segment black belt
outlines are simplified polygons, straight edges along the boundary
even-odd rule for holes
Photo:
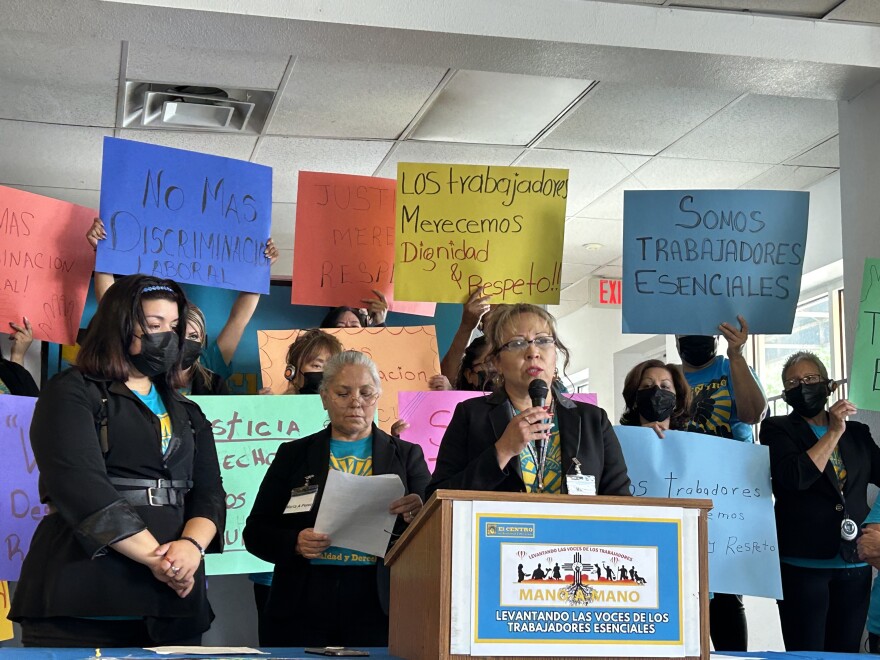
[[[135,506],[183,506],[186,494],[193,485],[191,480],[144,479],[109,477],[109,481],[116,486],[130,487],[130,490],[120,490],[119,493],[131,504]]]

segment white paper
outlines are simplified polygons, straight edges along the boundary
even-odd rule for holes
[[[405,490],[399,477],[393,474],[366,476],[355,475],[330,469],[314,528],[316,532],[329,535],[333,546],[346,548],[381,557],[385,555],[396,518],[394,514],[389,513],[390,503],[404,496]]]
[[[225,655],[268,655],[268,653],[254,648],[246,647],[218,647],[196,646],[162,646],[160,647],[145,648],[145,650],[154,652],[161,655],[169,655],[173,654],[188,655],[204,655],[208,656]]]

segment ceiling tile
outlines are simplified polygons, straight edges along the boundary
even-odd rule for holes
[[[561,291],[560,297],[561,301],[573,301],[578,302],[582,305],[587,303],[589,299],[589,279],[577,282]]]
[[[563,262],[561,279],[563,287],[567,286],[580,280],[589,275],[596,267],[592,265]]]
[[[118,131],[120,138],[151,144],[241,160],[250,160],[257,140],[256,136],[222,134],[218,133],[174,131],[142,130],[127,129]]]
[[[115,125],[119,67],[121,43],[78,39],[73,43],[67,43],[58,35],[48,36],[9,31],[0,34],[0,118],[85,126],[111,127]]]
[[[822,140],[838,133],[837,105],[835,101],[755,95],[749,95],[724,109],[665,150],[663,156],[762,163],[781,163]]]
[[[616,265],[605,265],[595,270],[594,275],[598,277],[618,279],[622,279],[623,275],[623,271],[622,266]]]
[[[351,138],[376,138],[397,139],[420,109],[446,73],[447,69],[359,62],[328,62],[298,58],[266,132],[275,135]]]
[[[19,184],[50,187],[100,189],[103,137],[113,134],[111,129],[82,127],[0,120],[0,143],[2,150],[8,157],[0,159],[0,182],[7,184]],[[14,157],[15,154],[27,154],[27,157]]]
[[[376,176],[392,178],[397,178],[397,162],[465,164],[508,166],[522,153],[522,148],[503,146],[459,144],[431,142],[422,142],[408,140],[397,144]]]
[[[649,160],[647,156],[539,149],[535,149],[527,152],[517,164],[524,166],[565,168],[569,169],[569,195],[567,201],[567,215],[578,215],[581,210]]]
[[[301,170],[365,175],[370,176],[379,165],[393,143],[381,141],[367,141],[297,138],[269,136],[261,139],[252,161],[273,167],[273,202],[296,203],[298,174]]]
[[[737,97],[737,93],[714,90],[664,87],[646,87],[602,82],[587,95],[584,101],[573,111],[540,142],[540,147],[655,155]]]
[[[294,245],[296,204],[288,204],[272,203],[272,239],[278,249],[293,249]]]
[[[807,17],[812,18],[821,18],[841,0],[787,0],[783,2],[776,0],[673,0],[666,6],[675,7],[686,7],[712,9],[741,12],[745,11],[760,14],[772,14]]]
[[[566,223],[563,256],[563,263],[583,264],[600,266],[622,255],[623,223],[617,220],[613,220],[589,218],[572,218]],[[602,246],[597,249],[588,249],[583,246],[592,243]]]
[[[839,136],[829,139],[806,152],[788,161],[786,164],[797,165],[820,167],[829,167],[840,168],[839,143]]]
[[[288,56],[272,55],[267,53],[177,48],[134,42],[130,42],[125,76],[130,80],[140,80],[181,84],[253,89],[277,89],[289,60]]]
[[[753,189],[798,190],[807,188],[821,179],[837,171],[835,168],[810,167],[799,166],[777,165],[743,185],[742,188]]]
[[[634,176],[629,176],[596,200],[580,212],[580,216],[585,217],[611,219],[622,221],[623,217],[623,193],[627,190],[643,190],[648,189]]]
[[[547,309],[554,317],[557,321],[574,312],[581,308],[584,304],[584,300],[570,300],[560,299],[560,305],[549,305]]]
[[[826,19],[831,20],[872,23],[880,23],[880,4],[875,0],[846,0],[825,16]]]
[[[490,144],[527,145],[590,85],[593,81],[505,73],[458,70],[422,118],[412,135],[415,139]]]
[[[94,209],[98,209],[100,202],[100,190],[56,188],[21,185],[12,185],[10,187],[43,196],[64,201]]]
[[[635,173],[635,177],[648,189],[672,189],[677,190],[700,189],[717,189],[736,188],[759,175],[771,167],[769,164],[759,163],[685,159],[657,157],[653,159]]]
[[[291,280],[293,269],[293,249],[279,249],[279,254],[278,258],[271,268],[271,276],[276,279]]]

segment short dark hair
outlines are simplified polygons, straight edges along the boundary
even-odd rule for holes
[[[638,364],[630,370],[626,376],[622,394],[625,402],[626,408],[620,419],[621,425],[639,426],[641,422],[636,403],[637,393],[644,374],[649,368],[659,368],[667,370],[671,374],[676,393],[676,404],[670,417],[670,430],[685,430],[690,419],[691,390],[679,365],[673,364],[664,364],[661,360],[651,359]]]
[[[461,361],[454,385],[455,390],[470,390],[474,388],[467,380],[465,372],[469,370],[473,371],[474,364],[481,353],[486,352],[488,348],[488,343],[487,339],[484,335],[475,338],[466,348]],[[483,366],[488,367],[485,361]],[[485,357],[489,357],[487,352]]]
[[[357,317],[362,327],[366,327],[366,320],[360,310],[352,307],[344,306],[331,308],[320,323],[320,328],[334,328],[341,318],[346,312],[350,312]]]
[[[123,382],[128,379],[132,365],[129,359],[129,349],[137,327],[146,328],[147,323],[142,306],[144,300],[167,300],[177,304],[179,321],[176,330],[180,348],[184,344],[186,330],[187,296],[176,282],[145,275],[136,274],[120,278],[111,286],[101,300],[96,311],[87,328],[76,361],[78,369],[89,376]],[[164,376],[170,387],[176,388],[182,385],[181,361],[183,356],[181,352],[176,363]]]

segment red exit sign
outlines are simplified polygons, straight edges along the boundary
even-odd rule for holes
[[[619,307],[622,303],[622,280],[616,279],[598,278],[594,278],[591,283],[591,300],[594,306],[601,307]]]

